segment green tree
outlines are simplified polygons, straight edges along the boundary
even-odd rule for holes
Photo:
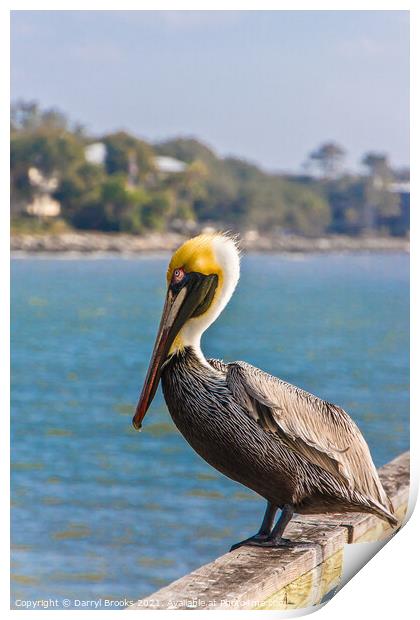
[[[217,164],[218,159],[214,152],[206,145],[193,138],[176,138],[168,141],[158,143],[154,145],[155,150],[158,155],[171,157],[190,164],[196,161],[202,161],[208,169]]]
[[[123,174],[130,178],[131,184],[134,185],[145,180],[150,173],[155,170],[154,161],[154,155],[153,150],[150,145],[122,131],[112,134],[106,135],[102,140],[107,149],[105,161],[106,172],[110,175],[117,174]]]
[[[194,205],[198,200],[207,198],[206,183],[208,172],[206,165],[201,160],[197,160],[189,164],[183,172],[173,173],[165,175],[159,183],[166,192],[166,198],[169,202],[169,208],[167,214],[168,219],[172,222],[176,220],[187,221],[196,221],[196,215]]]
[[[325,233],[331,222],[331,211],[328,202],[320,195],[308,188],[295,184],[285,182],[283,189],[283,199],[285,204],[284,227],[296,233],[300,233],[309,236],[317,236]]]
[[[83,161],[80,165],[69,168],[63,176],[53,197],[58,200],[62,207],[62,215],[66,221],[76,227],[95,229],[95,226],[103,220],[98,215],[98,206],[101,200],[101,188],[106,176],[102,168]],[[95,204],[96,208],[92,208]]]
[[[323,144],[317,149],[310,153],[309,158],[309,162],[315,164],[319,171],[322,177],[328,179],[336,177],[340,173],[345,154],[345,150],[341,146],[334,142],[328,142]]]
[[[322,190],[330,206],[331,212],[331,224],[329,228],[330,232],[355,235],[359,234],[363,228],[364,224],[365,192],[365,182],[363,178],[355,175],[344,175],[340,177],[323,183]]]
[[[21,128],[15,123],[11,132],[10,154],[11,166],[11,187],[12,207],[14,211],[18,212],[23,210],[25,204],[31,201],[38,190],[30,181],[29,170],[33,168],[37,169],[46,180],[53,179],[59,182],[77,167],[84,163],[84,144],[78,135],[71,132],[57,122],[51,123],[49,117],[45,123],[41,122],[38,117],[42,118],[46,115],[37,115],[38,121],[32,120],[27,113],[29,118],[20,120]]]
[[[41,128],[45,129],[71,131],[75,128],[70,128],[66,116],[58,110],[53,108],[41,110],[36,102],[32,101],[27,102],[23,101],[18,101],[11,106],[11,132],[23,131],[31,132]]]
[[[151,230],[164,230],[172,227],[185,228],[186,222],[212,222],[217,226],[238,229],[256,228],[266,231],[278,230],[315,236],[326,232],[360,234],[363,230],[392,232],[408,230],[408,206],[400,207],[398,196],[393,193],[391,185],[394,179],[408,180],[408,171],[394,173],[387,158],[383,153],[368,152],[362,160],[368,174],[362,175],[342,174],[345,149],[333,142],[326,142],[310,154],[309,161],[318,172],[317,176],[304,175],[300,177],[268,174],[251,163],[235,157],[221,158],[208,146],[193,138],[177,138],[153,146],[125,132],[112,133],[101,138],[106,148],[106,158],[103,166],[86,161],[85,147],[95,139],[87,136],[81,127],[70,123],[62,113],[54,109],[42,109],[34,101],[13,104],[11,112],[11,185],[13,214],[23,213],[38,191],[53,193],[52,197],[59,201],[66,224],[82,229],[142,233]],[[155,165],[155,155],[171,156],[182,161],[187,165],[183,172],[169,174],[159,171]],[[43,187],[36,181],[31,167],[35,169]],[[28,227],[28,216],[23,224]]]
[[[392,217],[397,217],[400,213],[400,207],[398,197],[390,191],[393,178],[393,173],[386,154],[373,152],[369,152],[362,158],[362,164],[368,169],[368,177],[365,186],[364,230],[371,231],[382,225],[386,227],[386,219]]]

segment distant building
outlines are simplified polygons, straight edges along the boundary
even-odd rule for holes
[[[409,196],[410,192],[410,181],[397,181],[390,184],[390,190],[392,193],[396,193],[400,195],[404,194]]]
[[[28,171],[28,177],[31,185],[41,192],[46,193],[50,193],[56,190],[58,186],[58,178],[53,175],[46,177],[38,168],[34,167],[30,167]]]
[[[61,210],[61,206],[59,202],[50,196],[46,194],[40,194],[42,195],[35,196],[32,202],[26,206],[26,210],[28,214],[40,217],[56,217],[60,214]]]
[[[410,226],[410,182],[406,180],[404,181],[398,181],[391,183],[390,188],[391,192],[399,196],[400,215],[391,222],[391,229],[394,235],[405,235],[409,232]]]
[[[104,165],[106,157],[107,151],[106,145],[101,142],[92,143],[85,147],[85,157],[88,162],[92,164],[99,165]]]
[[[176,174],[184,172],[187,168],[187,164],[180,160],[166,156],[156,156],[154,160],[155,166],[158,173],[167,174]],[[101,142],[94,142],[85,147],[85,158],[89,163],[99,165],[104,165],[107,153],[107,148],[105,144]],[[139,170],[134,154],[135,153],[128,153],[128,168],[127,173],[129,178],[128,181],[128,185],[131,186],[135,185]]]
[[[171,157],[163,156],[158,156],[154,158],[157,171],[166,174],[173,174],[180,173],[185,171],[187,167],[186,163],[180,160]]]
[[[53,175],[49,177],[44,176],[40,170],[32,166],[28,171],[28,175],[30,183],[35,189],[33,200],[26,207],[26,211],[28,214],[40,217],[57,217],[61,211],[61,207],[59,202],[53,198],[51,194],[58,188],[58,179]]]

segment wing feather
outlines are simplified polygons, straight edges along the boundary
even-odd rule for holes
[[[226,375],[228,369],[228,365],[224,362],[222,360],[211,358],[210,357],[207,361],[214,369]]]
[[[343,409],[273,376],[245,362],[235,362],[228,365],[226,378],[229,386],[235,397],[252,417],[268,432],[279,434],[289,447],[313,464],[330,473],[350,491],[364,498],[369,503],[392,514],[392,505],[381,484],[367,444],[356,424]]]

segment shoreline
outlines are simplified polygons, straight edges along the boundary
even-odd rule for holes
[[[75,257],[86,256],[99,257],[111,256],[132,257],[138,255],[160,254],[174,251],[189,236],[176,233],[152,233],[146,236],[135,236],[122,233],[70,232],[57,235],[51,234],[15,234],[11,236],[11,257],[23,257],[29,255],[49,255]],[[337,235],[314,238],[303,237],[294,235],[265,235],[250,231],[239,236],[239,244],[241,249],[246,252],[296,254],[325,253],[373,252],[378,253],[409,252],[409,240],[405,238],[389,237],[353,237]]]

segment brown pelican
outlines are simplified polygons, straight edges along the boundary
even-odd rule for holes
[[[204,357],[200,345],[201,335],[217,318],[230,299],[238,282],[240,267],[239,254],[234,239],[224,234],[202,234],[184,243],[173,255],[167,273],[168,287],[163,312],[146,379],[133,420],[134,427],[139,430],[161,379],[165,399],[174,423],[195,451],[212,466],[230,478],[253,490],[268,501],[262,524],[257,534],[233,546],[244,544],[273,547],[290,543],[282,535],[294,512],[306,514],[354,511],[371,513],[395,526],[397,522],[392,505],[383,488],[372,460],[368,446],[356,424],[344,410],[242,361],[229,363]],[[283,512],[274,526],[275,514],[279,508]]]

